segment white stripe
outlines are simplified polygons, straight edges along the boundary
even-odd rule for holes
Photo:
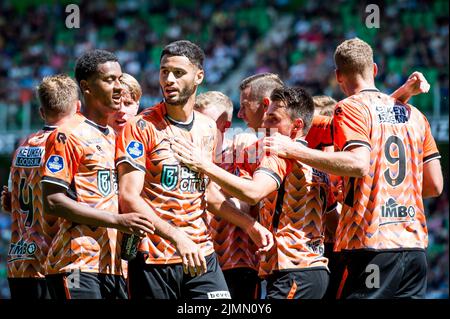
[[[65,189],[69,189],[70,188],[66,185],[59,183],[55,181],[47,180],[42,179],[40,182],[43,183],[41,182],[45,182],[58,185],[64,187]]]
[[[123,159],[116,163],[116,167],[120,164],[124,162],[128,163],[129,164],[133,167],[140,171],[145,173],[145,170],[141,169],[140,167],[136,166],[136,164],[132,162],[125,158],[126,159]]]
[[[439,155],[437,155],[434,157],[432,157],[423,162],[423,164],[427,163],[435,159],[440,159],[441,157],[440,153]]]
[[[371,147],[368,145],[363,143],[353,142],[355,143],[351,143],[346,146],[343,150],[344,152],[348,147],[356,145],[363,146],[369,149],[369,151],[371,151]]]

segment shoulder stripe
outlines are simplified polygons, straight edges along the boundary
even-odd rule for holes
[[[146,171],[145,167],[141,165],[138,164],[128,157],[124,156],[126,157],[121,157],[116,160],[116,167],[120,164],[124,162],[128,163],[129,164],[133,167],[145,173]]]

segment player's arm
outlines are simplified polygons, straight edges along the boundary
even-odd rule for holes
[[[134,211],[145,215],[151,221],[155,228],[155,233],[160,236],[172,242],[175,246],[183,262],[183,268],[185,273],[190,272],[191,276],[200,275],[207,271],[206,261],[199,246],[192,241],[186,234],[159,217],[149,205],[145,202],[141,196],[145,178],[145,172],[137,169],[132,166],[127,162],[122,162],[118,164],[119,184],[119,204],[121,212],[127,214]]]
[[[264,227],[252,217],[249,215],[250,207],[249,205],[235,198],[226,198],[219,188],[218,185],[213,182],[207,186],[207,199],[208,211],[236,225],[246,232],[259,248],[258,253],[270,250],[274,242],[272,233]]]
[[[3,188],[1,195],[1,203],[3,211],[10,213],[11,213],[12,208],[11,207],[11,193],[6,185],[4,185]]]
[[[430,88],[430,84],[428,83],[426,79],[421,72],[415,71],[408,77],[407,81],[394,92],[390,95],[403,103],[407,103],[409,99],[413,96],[424,93],[428,92]]]
[[[433,159],[423,164],[423,185],[422,194],[423,198],[437,197],[442,193],[443,187],[443,178],[442,171],[439,159]]]
[[[230,173],[216,165],[210,160],[208,156],[203,156],[202,151],[197,148],[194,144],[189,141],[174,139],[171,143],[172,148],[175,157],[193,170],[198,171],[207,175],[230,195],[248,203],[253,206],[278,188],[280,182],[267,174],[254,174],[253,179],[249,179],[241,178]]]
[[[66,188],[58,184],[42,181],[43,197],[43,202],[44,212],[48,214],[66,219],[76,223],[88,225],[96,227],[106,227],[115,228],[126,233],[131,233],[142,237],[146,232],[153,233],[154,227],[148,219],[140,214],[122,215],[112,213],[107,211],[96,209],[86,205],[81,204],[67,196]]]
[[[339,152],[325,152],[309,148],[300,143],[298,143],[286,136],[277,133],[272,136],[264,138],[264,150],[271,154],[275,154],[281,157],[289,158],[300,161],[319,170],[335,175],[339,176],[362,177],[368,174],[370,166],[370,151],[367,147],[356,145],[348,147],[345,151]]]

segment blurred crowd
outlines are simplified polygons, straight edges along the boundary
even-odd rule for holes
[[[66,17],[70,14],[65,12],[66,5],[43,1],[24,0],[20,2],[14,1],[0,1],[0,101],[0,105],[9,105],[8,124],[19,123],[22,116],[20,106],[28,102],[35,104],[33,90],[44,76],[62,72],[72,74],[76,58],[85,51],[94,48],[110,50],[117,55],[124,71],[137,78],[143,89],[142,105],[150,105],[160,99],[159,84],[159,60],[162,47],[171,41],[182,38],[190,40],[200,45],[205,51],[205,86],[217,84],[235,67],[240,57],[244,56],[256,40],[271,27],[269,12],[262,2],[261,6],[255,6],[253,1],[152,1],[132,0],[124,2],[116,1],[79,1],[80,17],[80,29],[68,29],[65,24]],[[40,124],[39,118],[35,116],[36,124]]]
[[[204,1],[164,0],[150,1],[140,0],[118,1],[67,1],[63,2],[26,0],[18,1],[6,0],[0,2],[0,99],[0,109],[5,106],[8,128],[19,127],[23,116],[22,105],[31,102],[35,115],[36,102],[33,89],[44,76],[64,72],[72,75],[76,58],[88,49],[99,48],[113,51],[118,57],[124,71],[136,77],[142,86],[144,94],[140,105],[146,107],[160,100],[158,77],[159,54],[163,46],[173,40],[183,38],[199,44],[206,52],[205,68],[206,82],[202,89],[217,88],[238,67],[246,54],[252,51],[256,53],[254,68],[248,69],[241,77],[258,72],[276,72],[290,85],[301,85],[308,88],[312,94],[326,94],[338,99],[343,97],[334,79],[333,53],[337,44],[346,38],[357,36],[372,44],[379,69],[377,80],[378,87],[388,93],[398,87],[414,69],[422,72],[440,96],[441,113],[448,114],[449,5],[446,0],[430,1],[421,0],[405,1],[373,1],[380,9],[380,28],[366,28],[365,21],[367,16],[366,3],[354,0],[335,0],[331,6],[329,2],[302,0],[252,0]],[[428,298],[448,298],[448,253],[449,213],[448,187],[438,199],[426,201],[429,231],[429,277]],[[0,211],[0,298],[9,297],[6,279],[6,258],[9,242],[9,216]],[[65,25],[66,16],[65,6],[70,3],[78,3],[81,12],[79,29],[68,29]],[[284,15],[292,18],[285,38],[274,35],[268,38],[268,32]],[[411,102],[426,113],[431,112],[436,91],[416,97]],[[32,126],[39,127],[42,123],[38,116],[32,116]]]
[[[280,9],[294,13],[287,40],[279,42],[277,37],[257,48],[256,67],[248,73],[268,71],[277,73],[291,85],[301,85],[309,88],[312,94],[326,94],[339,99],[343,97],[335,80],[334,73],[333,53],[337,45],[347,38],[358,36],[373,46],[375,61],[380,69],[377,78],[377,87],[383,91],[390,93],[405,81],[408,75],[414,70],[422,71],[432,86],[440,91],[441,99],[441,111],[448,115],[448,83],[449,21],[448,17],[449,9],[447,1],[372,1],[368,2],[352,0],[333,1],[333,5],[319,1],[298,1],[300,6],[297,10],[293,10],[290,1],[284,1]],[[366,20],[374,22],[369,16],[372,11],[366,12],[367,3],[376,3],[379,9],[379,28],[366,28]],[[433,100],[433,93],[414,98],[412,102],[424,112],[431,112]]]

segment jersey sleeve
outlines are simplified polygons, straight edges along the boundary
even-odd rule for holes
[[[116,145],[116,167],[122,163],[126,162],[136,169],[145,172],[146,158],[145,154],[146,154],[152,150],[154,146],[154,137],[150,132],[151,128],[149,124],[142,119],[135,121],[129,121],[125,126],[122,132],[118,137]]]
[[[277,184],[277,189],[280,187],[282,182],[286,176],[291,167],[291,164],[289,160],[273,155],[267,156],[266,154],[261,160],[260,164],[256,170],[254,174],[261,173],[266,174],[275,180]]]
[[[423,161],[424,164],[434,159],[442,158],[437,148],[437,146],[433,136],[432,137],[431,129],[429,123],[424,115],[423,116],[425,123],[425,133],[423,147],[424,156]]]
[[[364,106],[352,103],[347,99],[337,104],[335,111],[333,120],[334,140],[335,149],[342,151],[346,150],[348,147],[356,145],[367,147],[371,151],[370,130],[371,125],[370,120],[370,116]]]
[[[315,149],[320,149],[324,147],[333,145],[333,137],[332,118],[327,116],[318,115],[314,115],[310,129],[306,135],[305,139],[308,143],[308,147]]]
[[[68,135],[67,133],[56,130],[47,139],[45,151],[45,163],[42,181],[59,185],[67,189],[69,189],[75,174],[78,170],[78,166],[83,155],[83,147],[74,139],[72,135]]]

